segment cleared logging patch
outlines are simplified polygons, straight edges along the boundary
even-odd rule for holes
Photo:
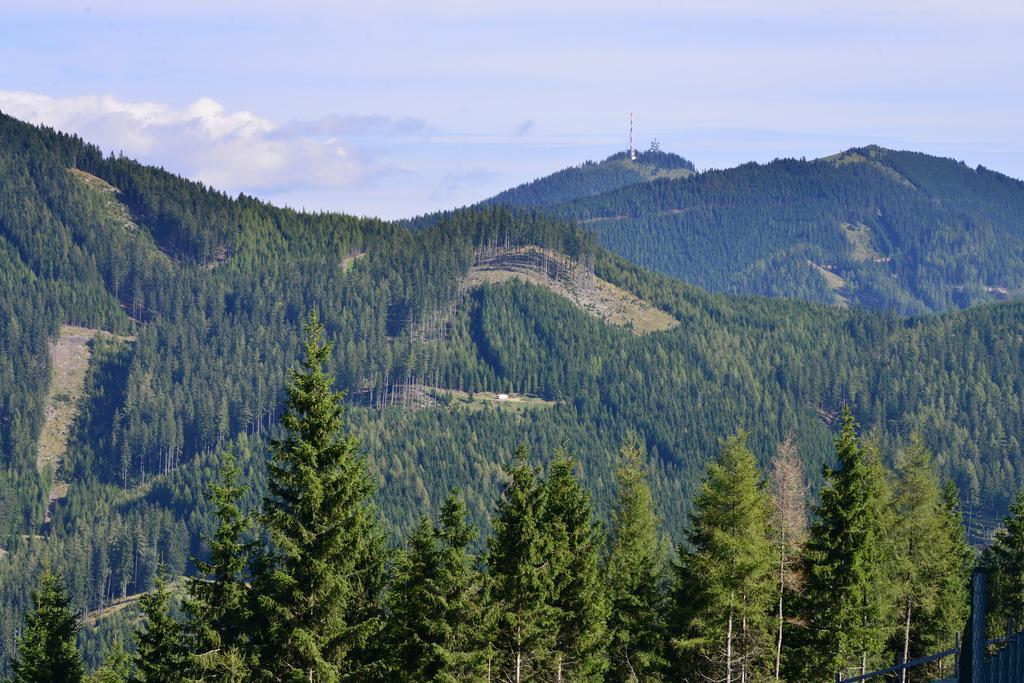
[[[88,187],[102,196],[104,207],[109,216],[119,224],[127,231],[131,232],[137,230],[138,226],[132,218],[127,208],[118,200],[117,196],[120,192],[117,188],[98,177],[84,171],[72,167],[68,172]]]
[[[37,469],[41,474],[50,466],[56,471],[65,452],[71,427],[78,413],[79,403],[82,397],[86,374],[91,356],[90,342],[98,331],[94,329],[62,325],[57,341],[49,343],[49,350],[52,372],[50,388],[45,411],[45,421],[38,443],[36,463]]]
[[[469,288],[489,284],[498,284],[516,279],[543,287],[567,299],[585,311],[611,324],[630,328],[634,333],[639,335],[668,330],[679,324],[678,320],[632,293],[595,276],[591,287],[574,287],[569,280],[548,277],[546,273],[530,267],[522,267],[509,260],[496,260],[479,264],[470,269],[465,285]],[[549,258],[558,259],[557,255],[549,254]]]
[[[453,389],[444,389],[433,387],[421,387],[422,391],[431,397],[436,405],[474,410],[478,410],[488,407],[496,407],[516,411],[538,408],[547,408],[555,406],[560,402],[546,400],[536,396],[515,393],[503,394],[492,392],[476,392],[472,393]]]
[[[834,304],[843,308],[848,307],[850,303],[846,293],[846,282],[843,278],[826,267],[808,260],[808,264],[812,266],[821,276],[824,280],[827,287],[832,291]]]

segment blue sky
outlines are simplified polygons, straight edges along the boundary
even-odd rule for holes
[[[1024,3],[944,0],[777,1],[687,0],[470,2],[466,0],[353,2],[237,0],[122,1],[0,0],[0,111],[81,134],[100,145],[235,192],[245,191],[280,204],[393,218],[462,205],[565,166],[606,156],[625,147],[628,117],[632,110],[641,147],[654,138],[706,169],[789,156],[811,158],[870,143],[932,152],[1024,177]]]

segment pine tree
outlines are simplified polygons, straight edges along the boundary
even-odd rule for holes
[[[774,511],[773,528],[773,540],[777,561],[775,569],[778,600],[776,615],[776,641],[774,671],[775,679],[781,681],[782,657],[786,643],[784,637],[787,617],[792,615],[791,600],[786,599],[798,596],[803,584],[802,560],[808,533],[807,484],[802,462],[791,434],[780,445],[772,462],[771,480]]]
[[[244,537],[249,527],[249,518],[240,509],[239,502],[246,491],[237,484],[239,473],[232,452],[226,452],[223,457],[219,483],[210,488],[218,526],[212,538],[206,539],[210,548],[210,561],[193,560],[199,576],[187,578],[187,596],[183,605],[186,616],[185,639],[191,652],[193,667],[198,677],[230,682],[248,680],[253,648],[248,647],[251,616],[248,603],[248,592],[243,575],[250,548]]]
[[[39,588],[31,593],[32,608],[27,614],[24,628],[17,640],[17,656],[11,659],[14,683],[76,683],[83,680],[84,670],[81,656],[75,643],[79,628],[75,614],[70,609],[67,589],[61,577],[47,565],[40,580]]]
[[[821,493],[807,548],[807,578],[803,617],[808,622],[811,641],[799,660],[807,668],[804,678],[841,671],[863,671],[870,665],[882,663],[881,654],[887,641],[895,632],[895,578],[893,574],[891,492],[886,473],[876,450],[863,444],[857,436],[857,425],[848,409],[844,411],[842,431],[836,441],[837,468],[825,468],[826,486]]]
[[[574,473],[575,461],[564,448],[559,448],[551,465],[545,487],[546,491],[543,523],[551,541],[551,562],[553,577],[552,605],[555,609],[556,637],[554,646],[556,659],[554,681],[599,681],[607,668],[607,632],[608,604],[605,586],[600,571],[600,552],[603,545],[602,531],[594,519],[589,495],[580,484]]]
[[[332,344],[323,342],[323,327],[314,313],[305,329],[305,355],[302,371],[294,372],[287,390],[286,410],[281,419],[286,438],[272,442],[272,454],[268,469],[268,491],[263,506],[263,517],[272,550],[259,564],[259,621],[264,638],[260,663],[264,676],[285,680],[326,682],[370,677],[379,673],[382,620],[380,600],[385,576],[386,549],[371,500],[373,489],[362,458],[358,457],[359,440],[342,430],[343,394],[331,390],[332,379],[321,368],[332,352]]]
[[[138,602],[145,618],[145,624],[134,632],[136,651],[133,660],[135,672],[132,677],[133,683],[179,683],[183,678],[186,670],[187,660],[183,646],[180,624],[172,618],[169,609],[169,592],[162,577],[157,579],[154,590],[142,596]]]
[[[466,522],[466,507],[458,491],[452,491],[444,502],[437,527],[425,518],[410,535],[406,549],[398,557],[390,592],[389,640],[393,654],[393,679],[403,681],[463,681],[481,677],[486,665],[486,656],[480,634],[483,625],[481,579],[466,548],[476,538],[476,530]]]
[[[901,453],[897,465],[897,491],[895,503],[899,526],[895,539],[899,572],[899,590],[898,601],[901,617],[899,650],[904,661],[928,654],[938,648],[951,645],[956,632],[963,625],[968,609],[967,587],[968,577],[965,572],[961,521],[949,506],[932,464],[932,457],[919,434],[914,434],[908,448]],[[900,680],[906,680],[904,671]]]
[[[125,651],[121,639],[115,639],[111,647],[105,654],[101,666],[92,674],[88,678],[88,683],[128,683],[131,679],[132,670],[130,656]]]
[[[610,605],[609,632],[609,669],[605,679],[612,682],[629,681],[660,681],[667,662],[665,658],[666,628],[663,609],[666,574],[666,551],[658,539],[658,524],[653,507],[652,495],[646,480],[645,453],[636,431],[629,431],[620,448],[621,464],[617,472],[618,491],[611,521],[610,551],[605,570]]]
[[[675,592],[681,620],[676,646],[693,657],[693,667],[703,680],[744,681],[764,678],[773,659],[773,621],[770,615],[776,601],[774,573],[775,555],[770,533],[771,503],[753,454],[746,446],[746,433],[741,433],[726,440],[716,460],[710,464],[695,505],[688,540],[691,550],[680,554]]]
[[[515,464],[508,473],[511,479],[498,502],[494,517],[492,534],[488,539],[487,561],[489,598],[495,619],[493,640],[494,660],[492,669],[500,679],[516,683],[534,679],[553,670],[552,656],[555,643],[555,613],[549,602],[553,588],[550,539],[543,528],[544,489],[537,481],[538,472],[528,464],[526,446],[520,446],[515,453]]]

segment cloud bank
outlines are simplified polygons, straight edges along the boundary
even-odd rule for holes
[[[349,140],[362,137],[426,136],[431,129],[423,120],[380,116],[328,116],[312,121],[292,121],[281,125],[248,111],[229,111],[216,100],[203,97],[182,108],[155,102],[129,102],[105,95],[58,98],[36,93],[0,91],[0,111],[32,123],[46,125],[78,135],[108,151],[121,152],[147,163],[158,165],[226,191],[276,195],[295,188],[328,189],[366,184],[397,170],[378,163],[354,147]]]

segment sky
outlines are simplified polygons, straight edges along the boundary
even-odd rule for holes
[[[639,148],[654,140],[706,170],[783,157],[814,158],[866,143],[949,156],[1024,179],[1024,2],[977,0],[774,0],[640,0],[392,1],[230,0],[0,0],[0,112],[79,134],[103,148],[151,163],[234,194],[242,192],[296,208],[396,218],[465,205],[547,173],[626,149],[630,112]]]

